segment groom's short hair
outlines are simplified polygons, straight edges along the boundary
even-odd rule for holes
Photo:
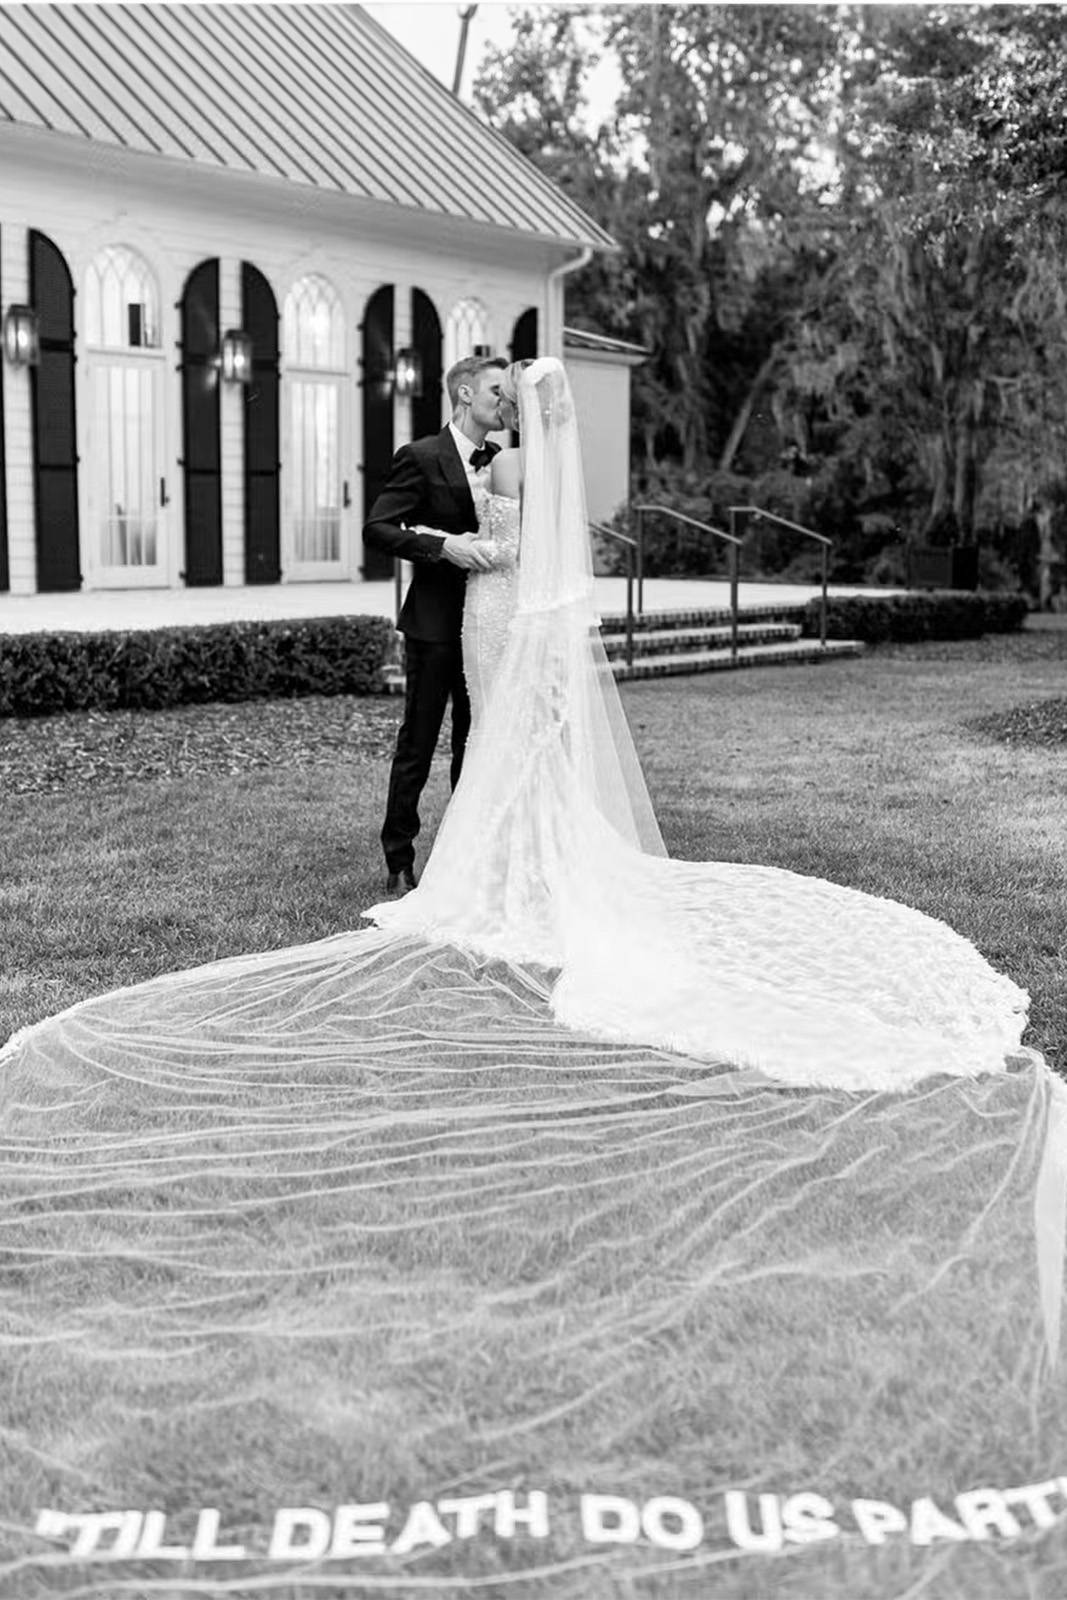
[[[490,368],[506,369],[508,364],[503,357],[493,356],[471,355],[458,360],[447,372],[445,382],[450,404],[454,409],[458,402],[458,390],[461,385],[472,383],[479,373]]]

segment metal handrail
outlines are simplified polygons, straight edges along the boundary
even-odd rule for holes
[[[630,536],[599,522],[589,522],[589,529],[603,536],[612,539],[626,547],[627,561],[627,602],[625,638],[626,642],[625,658],[628,668],[633,666],[633,640],[634,618],[633,596],[635,552],[640,553],[639,542]]]
[[[832,539],[809,528],[755,506],[742,505],[729,507],[731,531],[735,530],[737,515],[751,516],[756,521],[765,520],[814,540],[821,546],[821,584],[820,639],[821,646],[825,648],[827,643],[828,563],[828,553],[833,543]]]
[[[637,513],[638,547],[638,612],[643,613],[644,521],[644,513],[665,515],[726,542],[730,545],[729,566],[731,631],[731,658],[736,665],[739,641],[738,552],[743,541],[733,531],[729,533],[710,524],[704,523],[664,505],[638,504],[631,508]]]

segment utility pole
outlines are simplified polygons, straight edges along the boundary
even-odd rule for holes
[[[477,4],[469,4],[459,12],[461,27],[452,90],[453,95],[458,97],[462,80],[465,58],[469,25],[477,10]]]

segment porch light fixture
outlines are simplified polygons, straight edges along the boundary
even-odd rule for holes
[[[16,367],[38,365],[40,355],[39,324],[38,314],[32,307],[22,304],[13,304],[8,307],[3,320],[3,338],[4,352],[9,362]]]
[[[248,384],[252,379],[252,341],[250,336],[242,330],[228,330],[223,337],[221,352],[222,378],[229,383]]]
[[[419,352],[412,348],[406,347],[397,352],[393,381],[396,394],[404,398],[421,398],[423,391],[423,374],[422,361]]]

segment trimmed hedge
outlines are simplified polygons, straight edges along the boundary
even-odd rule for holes
[[[1022,626],[1029,608],[1026,596],[1014,593],[947,591],[920,591],[894,595],[829,596],[827,604],[827,637],[831,639],[856,639],[870,644],[979,637],[985,633],[1018,631]],[[821,602],[817,599],[810,601],[802,623],[805,637],[819,637]]]
[[[157,709],[212,701],[231,702],[310,695],[367,694],[383,690],[383,666],[395,656],[395,629],[387,618],[363,615],[296,620],[240,621],[211,625],[94,633],[59,632],[0,636],[0,716],[31,716],[85,709]]]

